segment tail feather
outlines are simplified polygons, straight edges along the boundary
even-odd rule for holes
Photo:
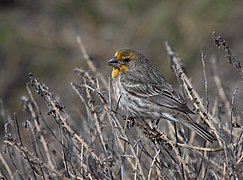
[[[195,122],[191,122],[193,123],[188,123],[187,126],[193,130],[199,135],[206,140],[210,141],[211,143],[216,140],[215,136],[206,130],[200,125]]]
[[[163,117],[164,118],[173,122],[176,122],[181,123],[187,127],[194,131],[199,135],[206,140],[210,141],[211,143],[216,140],[216,137],[205,129],[200,125],[193,120],[188,114],[177,114],[177,117],[174,116],[168,113],[162,113]]]

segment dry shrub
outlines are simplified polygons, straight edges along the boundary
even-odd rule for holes
[[[234,101],[237,96],[237,89],[235,89],[231,99],[227,98],[218,73],[216,60],[212,58],[211,63],[214,74],[213,78],[220,96],[214,99],[214,105],[209,110],[208,89],[205,60],[205,56],[202,51],[201,59],[204,72],[205,92],[205,106],[184,71],[181,60],[171,49],[167,42],[166,48],[171,66],[177,77],[184,94],[192,104],[201,124],[205,124],[218,140],[213,143],[206,142],[192,132],[188,133],[187,129],[184,129],[178,125],[167,123],[163,132],[159,125],[152,124],[147,121],[128,119],[125,113],[119,111],[119,105],[115,101],[111,89],[110,80],[107,81],[92,63],[79,37],[78,42],[83,55],[91,71],[79,68],[74,69],[82,83],[70,83],[73,89],[83,104],[85,109],[78,120],[82,128],[77,131],[73,125],[71,116],[65,111],[65,107],[58,102],[45,84],[32,74],[29,75],[29,81],[26,86],[29,96],[21,97],[22,106],[25,113],[25,124],[21,126],[17,115],[8,116],[2,107],[2,115],[5,121],[4,154],[0,153],[1,163],[0,175],[4,179],[107,179],[188,179],[196,178],[205,179],[238,179],[243,178],[242,165],[243,161],[242,116],[234,112]],[[217,46],[225,51],[225,56],[243,79],[240,62],[232,54],[224,39],[214,33],[213,38]],[[38,105],[40,101],[44,101],[49,110],[45,113]],[[218,99],[223,100],[225,107],[225,112],[219,111]],[[42,98],[37,100],[38,95]]]

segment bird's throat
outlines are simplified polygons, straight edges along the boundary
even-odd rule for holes
[[[112,78],[116,78],[120,73],[126,71],[128,69],[127,65],[123,64],[118,67],[113,67],[112,74]]]

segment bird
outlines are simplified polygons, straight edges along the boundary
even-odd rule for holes
[[[150,60],[141,53],[129,48],[124,48],[117,51],[114,56],[108,61],[108,65],[112,66],[112,85],[115,97],[119,106],[131,117],[135,119],[139,119],[157,121],[161,119],[168,120],[174,123],[178,123],[183,125],[194,131],[204,139],[212,143],[215,139],[215,136],[210,133],[190,117],[191,114],[195,114],[187,105],[185,98],[180,93],[175,90],[169,82],[167,82],[163,75],[152,65]]]

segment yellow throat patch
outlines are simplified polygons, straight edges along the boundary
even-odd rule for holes
[[[117,68],[113,68],[112,73],[112,78],[116,78],[120,73],[126,71],[128,69],[127,65],[123,64],[121,65],[119,65],[121,66]]]

